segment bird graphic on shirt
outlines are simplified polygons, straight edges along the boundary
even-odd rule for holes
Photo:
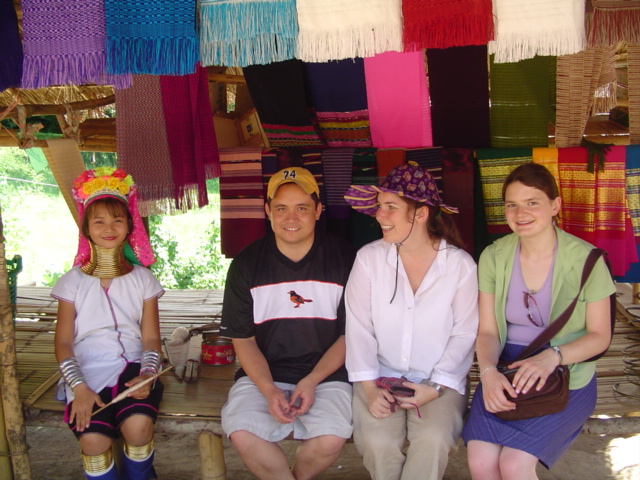
[[[299,308],[301,304],[314,302],[312,301],[314,300],[306,299],[304,298],[292,290],[287,293],[290,295],[290,300],[295,304],[294,308]]]

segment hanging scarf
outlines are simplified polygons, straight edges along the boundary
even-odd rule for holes
[[[198,65],[196,73],[182,76],[161,76],[160,80],[163,114],[166,127],[172,170],[173,181],[176,189],[174,194],[177,209],[183,211],[196,207],[201,207],[208,204],[206,182],[206,178],[215,178],[220,176],[219,157],[209,94],[207,69]]]
[[[561,147],[577,146],[581,143],[586,125],[594,104],[594,98],[602,79],[605,83],[612,78],[604,73],[613,70],[615,60],[613,48],[608,47],[590,48],[577,54],[558,57],[557,62],[557,105],[555,139],[556,146]]]
[[[494,38],[494,26],[491,0],[402,0],[403,26],[403,40],[405,51],[413,51],[428,48],[446,48],[455,46],[476,45],[485,45]]]
[[[505,179],[511,171],[520,165],[532,161],[532,148],[496,148],[486,149],[482,148],[476,150],[479,168],[487,226],[487,230],[490,235],[498,235],[512,232],[506,221],[502,196],[502,186]]]
[[[392,169],[405,164],[405,149],[379,149],[376,153],[377,168],[378,174],[378,184],[381,184],[386,178],[388,174]]]
[[[558,169],[558,148],[538,147],[533,149],[532,161],[537,164],[543,165],[554,176],[557,185],[561,184]]]
[[[266,226],[264,205],[265,201],[263,191],[261,160],[262,148],[234,148],[220,150],[221,175],[220,184],[221,252],[229,258],[233,258],[248,245],[266,234]]]
[[[628,73],[629,82],[628,86],[629,98],[629,122],[630,144],[640,144],[640,45],[627,45]]]
[[[307,80],[321,135],[326,144],[331,147],[364,147],[371,146],[371,136],[369,126],[369,115],[367,105],[364,63],[362,59],[350,59],[323,63],[305,63]]]
[[[23,54],[23,49],[18,28],[18,21],[13,2],[13,0],[0,0],[0,44],[2,47],[0,50],[0,92],[12,87],[19,87],[22,74]]]
[[[200,22],[200,53],[203,66],[237,66],[244,67],[249,65],[273,63],[294,58],[298,31],[296,16],[295,0],[199,0]]]
[[[452,216],[465,245],[465,250],[474,257],[474,222],[475,218],[474,195],[474,153],[472,149],[452,148],[442,148],[442,170],[443,196],[449,204],[456,206],[459,210],[458,214]]]
[[[298,60],[287,60],[287,61],[263,65],[250,66],[243,69],[248,88],[259,116],[262,125],[271,147],[310,146],[320,146],[322,142],[312,121],[307,102],[303,63]]]
[[[199,58],[199,49],[196,28],[196,3],[192,0],[105,0],[107,72],[118,74],[126,73],[162,75],[182,75],[193,73]]]
[[[22,75],[22,88],[32,89],[65,84],[83,85],[89,83],[114,85],[117,89],[128,87],[131,83],[131,76],[120,76],[106,75],[104,0],[86,0],[82,1],[64,0],[22,0],[23,20],[24,59]]]
[[[430,173],[436,182],[438,191],[442,196],[442,147],[434,147],[432,148],[420,148],[406,149],[405,154],[406,162],[414,162]]]
[[[607,154],[605,170],[587,174],[587,150],[582,147],[560,148],[558,158],[560,181],[560,192],[563,200],[561,214],[563,221],[563,229],[594,245],[607,251],[614,275],[624,275],[631,264],[638,260],[626,195],[625,166],[625,146],[613,146]]]
[[[378,185],[376,149],[370,148],[356,148],[352,160],[352,167],[353,165],[351,184],[358,185]],[[355,248],[359,248],[372,241],[381,238],[381,231],[378,222],[372,217],[356,211],[350,208],[350,217],[349,221],[350,229],[349,234],[351,243]]]
[[[640,259],[640,160],[640,145],[628,145],[626,148],[626,161],[625,168],[626,190],[630,216],[636,245],[636,250]],[[631,265],[629,271],[623,276],[615,279],[619,282],[640,283],[640,263],[636,262]]]
[[[487,47],[479,46],[456,47],[444,49],[427,49],[427,59],[429,75],[429,92],[431,99],[431,113],[434,145],[454,147],[490,147],[489,78],[487,59]]]
[[[429,147],[433,145],[432,140],[429,95],[425,71],[423,52],[412,52],[406,53],[388,52],[364,59],[367,95],[373,145],[378,148],[398,148]]]
[[[133,85],[127,89],[116,91],[116,147],[119,166],[132,175],[136,180],[138,186],[139,206],[141,214],[145,216],[175,211],[174,193],[176,189],[173,179],[167,132],[165,124],[159,76],[135,75],[133,79]]]
[[[488,43],[489,54],[495,54],[495,63],[514,62],[533,57],[537,55],[554,56],[572,54],[581,51],[586,45],[584,20],[585,14],[585,0],[559,0],[551,2],[547,0],[493,0],[494,14],[496,18],[495,40]]]
[[[298,17],[299,31],[296,57],[307,62],[322,62],[360,57],[368,57],[387,51],[402,51],[402,19],[401,0],[297,0],[296,5]]]
[[[640,44],[640,1],[636,0],[592,0],[593,8],[593,13],[587,29],[588,35],[588,44],[591,47],[606,46],[611,46],[623,41],[633,44]]]
[[[556,92],[551,86],[555,77],[555,57],[537,57],[515,63],[498,64],[491,62],[490,70],[491,100],[490,116],[491,130],[491,147],[541,147],[548,146],[548,127],[551,114],[550,104],[554,101],[549,97]]]

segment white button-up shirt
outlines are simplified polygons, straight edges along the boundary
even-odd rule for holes
[[[465,394],[466,378],[472,362],[478,325],[477,293],[478,289],[476,265],[471,256],[463,250],[450,246],[443,240],[433,263],[414,295],[401,259],[398,263],[398,284],[395,299],[389,303],[393,295],[396,275],[396,246],[379,239],[359,249],[346,289],[346,364],[350,381],[355,382],[375,379],[380,376],[404,376],[415,383],[428,379]]]

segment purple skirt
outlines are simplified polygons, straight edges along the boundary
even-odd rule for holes
[[[582,388],[569,391],[569,401],[567,407],[560,412],[524,420],[502,420],[485,409],[482,392],[482,384],[478,385],[473,397],[468,418],[461,434],[466,446],[472,439],[496,444],[524,451],[536,457],[548,470],[561,457],[580,433],[583,426],[595,409],[597,397],[597,384],[595,374],[590,382]],[[516,357],[518,352],[525,347],[506,344],[502,357],[509,360]]]

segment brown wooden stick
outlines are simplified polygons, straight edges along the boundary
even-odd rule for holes
[[[139,389],[144,386],[153,381],[162,375],[168,372],[174,368],[173,365],[170,365],[161,372],[141,382],[130,387],[112,399],[109,403],[102,407],[92,413],[92,416],[103,410],[108,407],[122,400],[128,396],[128,394]]]

